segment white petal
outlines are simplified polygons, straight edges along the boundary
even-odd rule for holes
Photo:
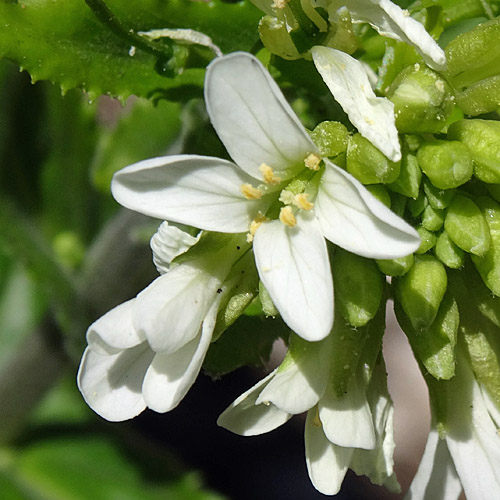
[[[446,64],[446,59],[445,54],[435,41],[426,31],[423,25],[411,17],[408,12],[402,9],[389,0],[343,0],[340,2],[333,2],[339,6],[344,5],[349,9],[352,18],[354,22],[366,22],[372,25],[380,34],[408,44],[414,46],[424,59],[427,64],[436,69],[441,70],[445,68]]]
[[[405,256],[417,250],[420,244],[420,239],[417,232],[407,223],[369,193],[363,185],[346,172],[329,161],[325,159],[326,168],[321,180],[315,204],[315,210],[322,232],[326,238],[343,248],[354,253],[365,257],[381,259],[389,259]]]
[[[145,334],[151,347],[154,351],[166,354],[175,352],[189,342],[198,334],[201,324],[216,296],[216,291],[222,280],[210,275],[206,271],[184,264],[175,267],[168,273],[159,277],[137,296],[134,316],[133,320],[136,330]]]
[[[271,403],[287,413],[298,414],[308,410],[317,404],[319,398],[323,395],[328,379],[331,357],[331,334],[325,340],[318,342],[307,342],[294,335],[287,355],[272,379],[259,395],[256,404],[265,403]]]
[[[305,439],[306,461],[308,472],[312,483],[317,490],[326,495],[334,495],[339,492],[353,453],[353,448],[345,448],[332,444],[326,437],[321,426],[317,421],[316,410],[313,409],[308,412],[305,428]]]
[[[154,354],[145,343],[113,355],[100,355],[87,348],[82,358],[78,374],[78,386],[87,404],[98,414],[109,421],[122,421],[135,417],[145,409],[146,405],[142,395],[142,385],[145,373],[153,358]]]
[[[462,487],[444,440],[440,440],[437,432],[434,427],[430,432],[427,441],[424,453],[417,472],[410,486],[410,488],[404,500],[433,500],[437,499],[444,500],[457,500],[461,493]]]
[[[145,335],[139,332],[133,327],[132,320],[132,313],[136,299],[132,299],[115,307],[93,323],[87,330],[87,340],[90,349],[99,354],[103,355],[116,354],[122,350],[136,346],[145,340]]]
[[[208,113],[215,129],[233,160],[246,172],[256,178],[263,179],[258,167],[263,163],[268,165],[284,180],[291,177],[304,167],[304,160],[308,153],[317,152],[316,147],[268,72],[256,58],[248,53],[237,52],[217,59],[208,66],[205,83],[205,95]]]
[[[262,404],[256,405],[256,401],[263,387],[271,380],[275,373],[274,371],[236,399],[219,417],[217,421],[218,425],[242,436],[250,436],[263,434],[271,431],[287,422],[292,416],[272,405],[268,405]]]
[[[286,324],[305,340],[316,341],[323,339],[329,334],[333,321],[333,287],[330,266],[325,241],[312,214],[298,214],[296,227],[288,227],[278,220],[261,224],[255,234],[253,246],[259,275]]]
[[[193,236],[186,232],[168,223],[168,221],[164,221],[159,227],[157,231],[151,239],[150,244],[153,254],[153,261],[159,273],[163,274],[167,272],[173,259],[187,251],[190,247],[197,243],[202,233],[200,232],[197,237]]]
[[[479,386],[465,358],[461,357],[457,366],[457,372],[455,378],[450,381],[453,385],[448,400],[447,431],[446,440],[449,451],[462,484],[466,497],[471,500],[488,500],[500,498],[500,437],[494,424],[489,414]]]
[[[149,216],[189,225],[206,230],[234,233],[247,231],[250,223],[260,210],[265,211],[269,204],[266,197],[259,200],[247,200],[240,190],[241,185],[255,183],[254,179],[243,172],[231,162],[216,158],[191,155],[179,155],[146,160],[124,168],[114,175],[112,183],[112,193],[116,200],[125,207]]]
[[[186,394],[195,381],[200,370],[211,341],[217,313],[218,301],[211,308],[204,320],[199,334],[192,340],[176,352],[169,354],[156,354],[144,378],[143,391],[144,398],[149,408],[161,413],[169,411],[176,407]]]
[[[395,125],[394,106],[388,99],[381,97],[376,97],[372,89],[365,69],[361,63],[347,54],[338,50],[322,46],[315,46],[311,51],[317,69],[335,98],[348,115],[351,122],[365,138],[370,141],[392,161],[397,161],[401,159],[401,152],[397,129]]]
[[[369,450],[374,449],[376,442],[372,414],[363,387],[354,380],[350,385],[348,391],[340,398],[336,398],[332,389],[327,390],[319,402],[318,407],[319,417],[322,423],[324,432],[327,438],[333,443],[340,446],[345,447],[361,448]]]

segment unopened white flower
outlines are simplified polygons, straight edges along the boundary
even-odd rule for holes
[[[320,340],[330,332],[333,320],[333,288],[325,238],[350,251],[367,257],[387,259],[408,255],[419,247],[419,238],[415,230],[376,199],[354,178],[326,158],[322,159],[317,148],[269,74],[256,58],[246,53],[236,53],[215,59],[208,67],[205,85],[205,98],[211,122],[235,163],[217,158],[188,155],[170,156],[151,159],[129,166],[115,174],[112,185],[113,196],[124,206],[147,215],[186,224],[206,230],[230,233],[248,233],[260,277],[285,322],[302,337],[309,340]]]
[[[429,34],[421,23],[411,17],[408,11],[402,9],[397,5],[389,0],[312,0],[313,5],[322,7],[328,10],[331,19],[335,20],[337,10],[343,7],[347,8],[353,21],[359,23],[364,22],[368,23],[382,35],[411,45],[421,54],[426,64],[436,69],[445,69],[446,59],[444,52]]]
[[[294,345],[293,354],[288,354],[281,366],[234,401],[219,417],[218,425],[244,436],[250,436],[268,432],[282,425],[293,415],[308,411],[305,428],[306,463],[312,483],[322,493],[332,495],[338,493],[348,468],[352,468],[358,473],[367,475],[378,484],[386,484],[397,488],[393,474],[393,408],[385,387],[385,373],[383,365],[377,368],[368,387],[361,373],[353,379],[342,397],[338,397],[334,392],[329,375],[333,360],[330,336],[320,342]]]
[[[500,413],[477,382],[467,360],[462,356],[457,360],[455,377],[447,382],[446,416],[444,434],[441,439],[435,427],[431,429],[421,463],[405,500],[457,500],[463,490],[468,500],[489,500],[500,498],[500,438],[498,431]]]
[[[92,324],[87,331],[88,346],[83,355],[78,374],[78,386],[89,406],[106,420],[121,421],[134,417],[148,407],[158,412],[168,412],[180,402],[196,379],[211,341],[220,300],[219,292],[232,264],[231,250],[202,258],[170,266],[172,259],[185,251],[198,240],[185,233],[164,223],[152,241],[156,262],[162,274],[136,297],[114,308]]]

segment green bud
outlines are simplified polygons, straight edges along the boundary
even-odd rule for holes
[[[338,309],[346,321],[351,325],[357,327],[363,326],[374,317],[379,307],[384,287],[384,279],[374,261],[351,253],[342,249],[338,248],[333,256],[332,263],[333,278],[335,286],[335,299]]]
[[[435,319],[439,308],[447,287],[447,275],[444,266],[433,255],[427,254],[420,256],[416,256],[414,264],[410,270],[403,276],[395,281],[395,289],[396,297],[400,303],[412,326],[418,332],[422,332],[429,328]]]
[[[451,239],[455,244],[466,252],[481,256],[485,254],[490,247],[491,239],[488,225],[479,207],[470,199],[464,196],[456,194],[448,207],[444,224],[445,229]]]
[[[399,193],[407,197],[415,199],[418,197],[422,174],[415,155],[409,154],[404,154],[401,163],[400,174],[396,180],[388,186],[391,190]]]
[[[445,141],[437,140],[433,142],[424,143],[419,149],[417,153],[418,162],[422,170],[436,187],[442,189],[449,189],[457,187],[465,183],[472,177],[473,170],[472,156],[466,145],[458,141]]]
[[[495,295],[500,296],[500,205],[489,197],[478,197],[477,202],[488,225],[491,237],[491,245],[487,252],[481,256],[472,256],[472,259],[484,282],[487,286]]]
[[[428,204],[428,201],[424,193],[425,192],[421,192],[418,197],[419,198],[413,199],[408,199],[407,204],[408,208],[412,216],[415,217],[419,216],[424,210]]]
[[[389,208],[391,208],[391,198],[385,186],[380,184],[366,185],[366,189],[378,200]]]
[[[447,207],[450,203],[455,193],[455,190],[442,190],[434,186],[425,176],[423,182],[424,192],[427,200],[430,205],[435,209],[441,210]]]
[[[435,246],[437,238],[435,234],[424,227],[420,226],[415,229],[419,235],[421,239],[421,243],[419,249],[414,253],[419,254],[423,254],[427,252]]]
[[[400,172],[400,162],[392,162],[369,141],[358,133],[351,137],[348,145],[347,154],[347,171],[364,184],[387,183],[395,182]]]
[[[453,377],[455,373],[455,348],[459,323],[459,312],[456,300],[446,292],[440,305],[435,319],[427,330],[421,331],[415,330],[399,303],[395,302],[395,310],[398,321],[401,327],[406,334],[417,359],[422,363],[430,374],[437,379],[447,380]]]
[[[474,175],[479,179],[487,183],[500,183],[500,122],[489,120],[484,120],[477,119],[473,120],[461,120],[454,123],[448,128],[448,137],[454,140],[458,140],[464,143],[469,149],[472,155],[474,167]]]
[[[436,257],[448,267],[454,269],[458,269],[463,266],[465,259],[465,252],[452,241],[446,231],[443,231],[437,239],[434,251]]]
[[[339,122],[331,121],[325,121],[317,125],[311,133],[311,137],[320,150],[322,156],[331,157],[335,157],[342,153],[346,153],[348,145],[349,135],[347,128]]]
[[[395,108],[396,125],[400,133],[416,133],[437,132],[442,130],[454,107],[454,98],[448,85],[444,79],[424,65],[417,63],[403,70],[393,82],[387,93],[387,97],[393,102]]]
[[[443,210],[434,209],[430,204],[424,209],[422,216],[422,226],[429,231],[438,231],[442,227],[444,220],[444,214]]]
[[[404,257],[393,259],[380,259],[375,261],[381,272],[389,276],[402,276],[407,273],[412,266],[414,262],[414,258],[413,253]]]
[[[455,88],[458,105],[469,115],[475,115],[495,111],[500,105],[499,93],[500,89],[500,19],[494,19],[481,24],[453,39],[446,48],[447,64],[447,69],[445,73],[449,82]]]

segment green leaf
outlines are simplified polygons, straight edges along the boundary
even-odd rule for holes
[[[141,160],[164,154],[179,132],[181,127],[180,113],[180,105],[161,100],[155,107],[150,101],[140,99],[132,104],[132,109],[122,118],[114,129],[106,129],[102,131],[93,164],[92,175],[95,184],[102,192],[109,193],[111,180],[114,173],[123,167]]]
[[[111,439],[96,435],[69,435],[33,442],[19,449],[4,450],[0,459],[0,487],[5,483],[14,494],[8,499],[45,500],[108,500],[114,498],[133,500],[221,500],[221,496],[202,490],[198,476],[192,473],[173,478],[167,469],[161,482],[148,482],[135,463],[130,460],[128,451]]]

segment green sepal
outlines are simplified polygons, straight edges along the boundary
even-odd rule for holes
[[[491,120],[471,119],[467,120],[460,120],[452,124],[448,130],[448,137],[453,140],[458,140],[464,143],[468,147],[471,152],[474,164],[474,176],[486,183],[500,184],[500,122]]]
[[[445,190],[457,187],[463,184],[469,180],[473,173],[473,167],[472,156],[466,145],[458,141],[448,141],[436,140],[432,142],[427,142],[421,145],[417,153],[417,160],[422,170],[430,180],[434,186],[440,189]]]
[[[322,156],[331,157],[335,157],[342,153],[346,153],[348,145],[349,135],[347,128],[342,123],[333,121],[325,121],[318,124],[311,133],[311,137],[319,149]]]
[[[419,247],[415,252],[417,254],[424,254],[433,248],[436,243],[437,239],[436,235],[431,231],[422,226],[417,226],[416,230],[420,237],[421,243]]]
[[[416,199],[418,198],[422,174],[416,156],[408,153],[403,155],[400,168],[400,173],[397,179],[392,183],[388,185],[388,188],[409,198]]]
[[[438,380],[447,380],[455,375],[455,348],[459,323],[459,313],[457,303],[451,294],[445,293],[435,319],[429,327],[422,331],[417,331],[413,326],[399,303],[395,301],[395,308],[396,316],[401,327],[406,334],[417,359],[422,363],[427,371]]]
[[[394,280],[395,294],[403,309],[410,321],[414,329],[418,332],[423,332],[428,329],[435,319],[441,303],[447,288],[447,275],[444,266],[437,258],[429,254],[415,256],[414,266],[403,276]]]
[[[409,199],[407,202],[407,206],[412,216],[415,217],[419,216],[424,210],[429,203],[423,191],[422,190],[416,199]]]
[[[391,197],[385,185],[379,184],[366,185],[366,190],[375,197],[379,201],[385,205],[389,208],[391,208]]]
[[[446,231],[453,242],[460,248],[469,253],[480,256],[485,255],[489,249],[491,244],[491,240],[489,228],[484,216],[476,203],[466,196],[456,194],[447,209],[444,225]]]
[[[485,196],[483,196],[476,199],[476,203],[480,208],[489,228],[491,239],[491,245],[487,252],[480,256],[471,255],[471,258],[476,268],[479,272],[484,282],[487,286],[496,296],[500,296],[500,205],[492,199]]]
[[[376,260],[376,263],[379,268],[381,272],[389,276],[402,276],[407,273],[412,266],[414,262],[414,255],[412,254],[406,255],[408,256],[392,259],[382,259]]]
[[[441,210],[446,208],[450,204],[453,197],[455,193],[455,189],[445,190],[440,189],[433,185],[431,181],[424,176],[423,183],[423,187],[426,198],[428,202],[434,209]]]
[[[357,328],[350,325],[346,322],[341,314],[335,314],[334,326],[332,332],[332,346],[333,360],[330,373],[330,382],[337,397],[342,397],[345,393],[361,362],[367,363],[367,368],[371,371],[380,351],[381,347],[383,334],[385,330],[385,303],[383,303],[374,318],[363,327]]]
[[[434,250],[436,257],[448,267],[454,269],[459,269],[463,266],[465,259],[465,252],[454,243],[445,230],[438,236]]]
[[[274,318],[280,314],[274,304],[268,291],[263,284],[262,281],[259,281],[258,288],[259,298],[261,305],[263,311],[266,317],[270,316]]]
[[[350,325],[357,327],[363,326],[375,316],[379,307],[384,288],[384,281],[383,277],[374,261],[351,253],[338,247],[332,259],[332,269],[335,286],[335,301],[339,312]]]
[[[443,210],[435,209],[429,204],[424,210],[422,214],[422,226],[429,231],[438,231],[442,226],[444,222],[444,214]]]
[[[385,183],[392,183],[397,179],[400,173],[400,162],[395,162],[391,161],[370,142],[358,133],[351,137],[348,145],[347,154],[347,171],[364,184]]]

